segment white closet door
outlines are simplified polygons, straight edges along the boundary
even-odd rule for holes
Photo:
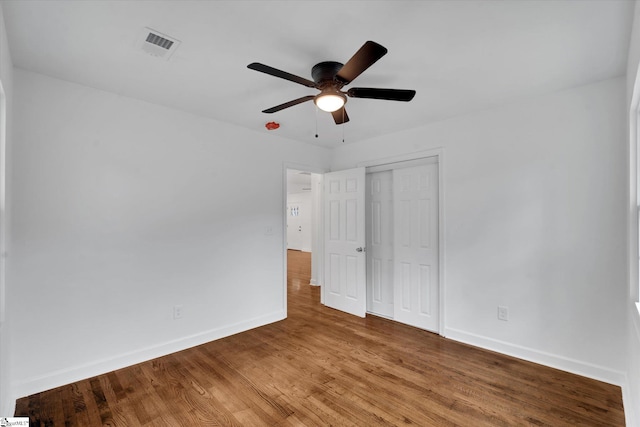
[[[287,237],[288,249],[300,250],[307,252],[311,252],[312,211],[311,206],[311,193],[293,193],[287,195]]]
[[[298,250],[302,250],[302,231],[301,218],[299,217],[300,203],[296,201],[289,201],[287,205],[287,249]]]
[[[325,271],[324,302],[327,306],[362,317],[366,316],[366,258],[364,250],[365,244],[365,168],[347,170],[324,174],[325,192]]]
[[[438,164],[426,165],[393,170],[394,226],[394,320],[435,332],[439,329],[439,281],[438,236]]]
[[[393,301],[393,258],[394,254],[393,229],[393,191],[392,170],[368,173],[366,177],[367,183],[366,191],[367,197],[366,228],[367,232],[367,311],[374,314],[392,318],[394,314]]]

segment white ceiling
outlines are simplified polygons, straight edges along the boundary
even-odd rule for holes
[[[2,0],[12,58],[15,66],[116,93],[180,109],[269,134],[325,146],[341,145],[343,130],[346,143],[413,127],[528,97],[624,75],[634,4],[628,0],[559,1],[318,1],[56,1]],[[260,110],[318,91],[245,68],[250,62],[259,62],[310,79],[311,66],[326,59],[345,63],[366,40],[377,41],[390,52],[347,87],[373,87],[415,89],[418,95],[410,103],[350,98],[346,106],[351,122],[337,127],[328,113],[317,113],[318,136],[316,140],[316,109],[312,101],[269,115]],[[181,44],[169,61],[148,56],[136,46],[144,26],[181,40]],[[266,121],[280,122],[280,130],[266,131]]]

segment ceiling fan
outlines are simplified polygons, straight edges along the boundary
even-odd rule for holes
[[[331,113],[336,124],[339,125],[350,121],[343,104],[347,103],[347,97],[377,99],[410,102],[416,94],[415,90],[368,88],[350,88],[346,92],[341,89],[347,85],[387,53],[387,49],[379,44],[368,40],[344,65],[338,62],[330,61],[321,62],[313,66],[311,72],[313,81],[274,68],[257,62],[249,64],[248,68],[303,85],[320,90],[319,94],[306,96],[263,110],[263,113],[272,113],[312,100],[322,110]]]

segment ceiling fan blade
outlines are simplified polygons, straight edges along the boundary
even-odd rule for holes
[[[339,125],[345,123],[349,121],[349,118],[347,114],[346,109],[343,107],[331,113],[336,124],[337,125]]]
[[[254,62],[248,65],[248,68],[290,81],[309,87],[316,88],[316,83],[312,81],[289,73],[263,64]]]
[[[288,108],[307,101],[313,100],[316,96],[311,95],[303,97],[281,104],[262,111],[264,113],[272,113]]]
[[[387,49],[379,44],[372,41],[367,41],[340,70],[336,75],[337,79],[344,84],[348,84],[387,53]]]
[[[403,101],[407,102],[412,100],[416,94],[415,90],[388,89],[368,88],[352,88],[347,91],[347,95],[354,98],[362,98],[377,99],[399,101]]]

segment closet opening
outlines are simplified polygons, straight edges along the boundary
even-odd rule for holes
[[[391,319],[434,332],[440,333],[440,238],[439,173],[437,156],[393,163],[366,168],[365,204],[366,248],[366,277],[367,313]]]

